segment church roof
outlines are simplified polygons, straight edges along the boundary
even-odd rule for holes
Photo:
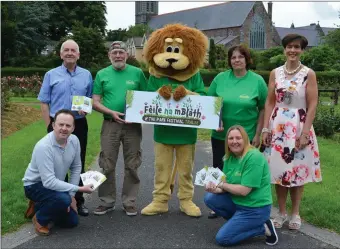
[[[190,27],[195,27],[201,30],[206,30],[242,26],[249,13],[254,6],[255,2],[235,2],[229,2],[185,10],[153,16],[148,23],[149,27],[154,30],[162,27],[167,24],[176,23],[181,23],[186,25]]]
[[[303,26],[292,28],[275,27],[278,32],[281,39],[286,35],[289,34],[293,33],[298,34],[305,36],[308,41],[308,46],[311,47],[317,46],[321,44],[322,42],[320,35],[316,27],[316,24],[311,24],[308,26]],[[329,31],[333,31],[337,28],[320,27],[324,33],[324,35],[327,35]]]
[[[315,30],[311,29],[294,28],[290,28],[276,27],[276,31],[277,30],[280,37],[281,40],[282,38],[288,34],[292,34],[292,33],[301,35],[305,37],[308,41],[308,47],[311,47],[318,46],[320,42],[319,41],[318,31],[314,29]]]

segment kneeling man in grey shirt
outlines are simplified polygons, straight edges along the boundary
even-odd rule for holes
[[[26,212],[26,217],[31,217],[36,231],[40,235],[49,235],[50,233],[48,226],[49,222],[53,221],[55,225],[63,227],[75,227],[78,223],[77,205],[74,196],[77,191],[87,193],[93,193],[92,185],[78,187],[81,171],[80,144],[78,138],[72,134],[74,127],[74,116],[72,112],[68,110],[61,110],[56,113],[53,125],[53,131],[49,133],[39,141],[34,148],[31,160],[26,171],[23,179],[25,194],[30,201],[28,210]],[[70,178],[69,183],[64,181],[65,177],[70,169]]]

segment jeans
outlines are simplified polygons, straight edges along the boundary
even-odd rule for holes
[[[75,120],[75,128],[72,134],[76,135],[78,138],[80,143],[81,151],[81,162],[82,164],[81,173],[85,173],[85,162],[86,152],[88,133],[88,125],[86,117],[78,119]],[[75,198],[77,202],[77,206],[79,207],[80,205],[84,204],[85,200],[83,196],[83,193],[78,191],[75,195]],[[53,131],[52,122],[54,122],[54,118],[50,117],[50,123],[48,127],[47,126],[47,131],[48,133],[52,131]],[[79,186],[83,186],[83,182],[80,178],[79,185]],[[68,182],[68,173],[65,178],[65,182]]]
[[[64,227],[69,228],[77,226],[78,222],[78,215],[71,207],[69,212],[67,212],[68,207],[70,207],[71,203],[71,197],[68,192],[59,192],[45,188],[41,182],[27,186],[24,186],[25,194],[27,198],[35,202],[35,207],[34,207],[38,223],[43,226],[47,226],[49,222],[53,221],[56,226]]]
[[[216,241],[219,245],[226,246],[234,245],[240,242],[250,238],[262,235],[265,235],[265,231],[264,224],[270,217],[271,205],[267,205],[262,207],[249,207],[237,205],[233,202],[229,193],[216,194],[210,193],[206,193],[204,200],[205,204],[218,215],[229,220],[221,227],[216,236]]]

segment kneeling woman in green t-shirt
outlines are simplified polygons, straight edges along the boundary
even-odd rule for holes
[[[244,240],[261,235],[266,235],[266,244],[271,245],[275,245],[278,241],[278,237],[273,224],[270,219],[270,215],[272,200],[269,168],[266,160],[262,154],[250,144],[248,135],[243,127],[237,125],[229,128],[226,135],[226,148],[223,171],[226,176],[226,181],[216,185],[210,181],[205,187],[207,192],[204,200],[207,206],[218,215],[228,220],[220,229],[216,236],[217,243],[224,246],[228,246],[236,244]]]

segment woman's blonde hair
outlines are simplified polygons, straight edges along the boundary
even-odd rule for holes
[[[243,152],[241,157],[243,157],[249,150],[254,148],[250,143],[248,134],[247,133],[243,127],[239,125],[235,125],[231,127],[230,127],[227,132],[225,142],[225,159],[228,159],[232,153],[229,148],[228,143],[228,137],[231,131],[234,130],[238,130],[240,133],[243,139],[244,143],[244,147]]]

